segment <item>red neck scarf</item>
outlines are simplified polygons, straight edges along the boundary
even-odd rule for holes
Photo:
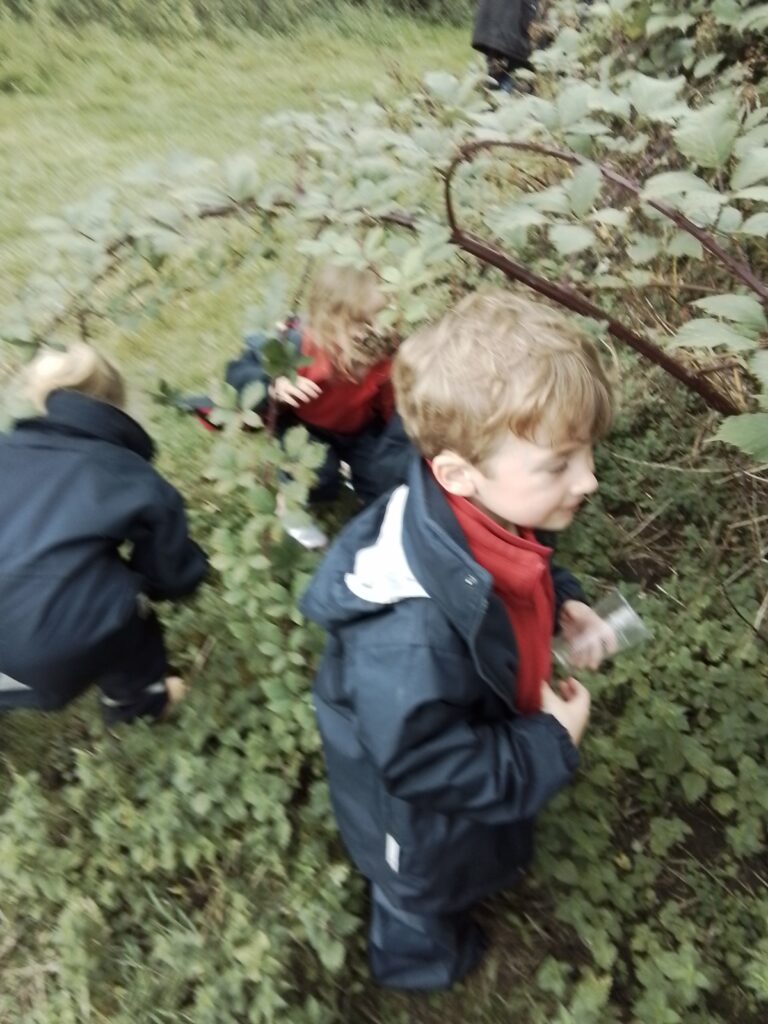
[[[533,713],[541,709],[541,683],[550,677],[555,600],[549,562],[553,550],[540,544],[531,530],[521,528],[519,537],[505,529],[465,498],[443,492],[468,543],[471,552],[476,561],[492,575],[494,591],[504,603],[517,645],[518,662],[515,686],[515,706],[523,714]]]

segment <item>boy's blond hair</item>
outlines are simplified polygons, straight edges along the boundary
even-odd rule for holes
[[[45,412],[48,396],[54,391],[60,389],[75,391],[123,409],[126,401],[125,384],[120,372],[104,357],[89,345],[78,342],[71,344],[66,351],[47,350],[37,356],[29,365],[26,372],[26,389],[30,399],[40,411]]]
[[[373,271],[327,264],[314,276],[308,303],[309,326],[315,344],[328,355],[334,367],[347,376],[354,378],[382,359],[386,353],[384,344],[377,342],[375,332],[370,331],[374,319],[386,303],[377,278]]]
[[[437,323],[421,329],[402,344],[395,359],[393,377],[398,408],[408,434],[426,459],[446,450],[451,450],[481,468],[508,433],[554,447],[577,440],[587,442],[606,434],[614,413],[614,391],[594,345],[564,314],[539,301],[532,301],[513,291],[469,294]]]

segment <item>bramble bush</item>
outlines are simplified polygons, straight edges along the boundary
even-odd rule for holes
[[[589,680],[595,711],[580,778],[541,819],[538,860],[526,884],[489,908],[496,944],[480,974],[458,993],[416,1003],[369,989],[361,959],[364,894],[335,838],[309,696],[309,680],[323,641],[295,609],[317,558],[285,541],[274,516],[279,467],[290,469],[289,503],[300,508],[319,455],[302,430],[289,433],[284,451],[223,387],[216,393],[223,429],[200,460],[189,456],[206,442],[196,426],[163,407],[155,417],[167,469],[191,498],[194,528],[211,552],[217,578],[194,603],[165,613],[175,657],[196,687],[173,730],[138,726],[106,739],[86,713],[71,745],[59,744],[32,770],[11,765],[0,818],[1,1018],[34,1022],[272,1022],[526,1020],[536,1024],[759,1024],[768,1002],[768,898],[764,862],[768,806],[764,637],[758,630],[765,612],[764,475],[746,456],[766,461],[765,220],[768,215],[768,135],[758,51],[768,4],[615,1],[587,6],[562,0],[546,10],[552,44],[538,54],[537,94],[496,100],[478,91],[476,78],[432,72],[415,94],[400,85],[369,103],[338,102],[321,115],[288,113],[277,118],[287,175],[243,153],[224,161],[182,159],[138,168],[91,200],[36,222],[48,254],[4,321],[3,335],[20,355],[79,336],[103,345],[209,293],[252,268],[266,281],[262,306],[243,313],[249,326],[269,326],[300,302],[301,259],[332,259],[375,268],[393,301],[381,324],[401,335],[468,289],[522,267],[574,308],[585,298],[603,311],[584,320],[602,341],[622,328],[680,366],[688,391],[664,371],[621,351],[623,408],[611,440],[599,454],[600,493],[565,541],[560,560],[586,569],[591,593],[620,580],[654,631],[653,641]],[[733,413],[720,422],[700,397]],[[286,281],[268,273],[277,265],[291,267]]]

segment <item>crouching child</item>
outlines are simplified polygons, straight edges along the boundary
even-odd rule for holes
[[[57,711],[94,683],[100,687],[104,718],[108,724],[164,716],[184,694],[184,684],[169,668],[161,626],[151,607],[150,601],[181,598],[195,590],[206,574],[208,560],[188,534],[182,496],[150,465],[155,448],[142,427],[124,411],[126,386],[117,370],[90,346],[78,343],[65,352],[46,352],[28,367],[28,390],[41,415],[17,421],[10,434],[0,436],[0,628],[0,709],[25,707]]]
[[[578,765],[577,749],[588,720],[590,699],[586,688],[573,678],[551,683],[551,640],[559,622],[589,624],[593,616],[574,577],[551,563],[551,536],[569,526],[583,501],[597,488],[591,447],[608,429],[614,408],[611,387],[592,343],[558,312],[509,292],[469,296],[435,325],[420,330],[399,348],[393,373],[398,409],[418,454],[411,463],[408,482],[364,511],[337,537],[303,599],[302,611],[328,631],[327,647],[315,681],[314,698],[337,823],[350,856],[370,884],[369,956],[372,975],[384,986],[422,990],[447,988],[478,964],[486,943],[469,910],[480,900],[513,884],[532,857],[534,819],[543,806],[570,781]]]
[[[374,322],[387,303],[373,271],[326,264],[314,275],[309,297],[307,321],[292,317],[282,332],[282,339],[305,359],[294,380],[282,375],[273,380],[267,376],[262,363],[262,349],[267,337],[261,333],[247,336],[244,352],[227,366],[227,382],[239,392],[257,380],[265,385],[278,410],[276,428],[279,436],[296,423],[303,425],[313,438],[326,447],[326,456],[308,500],[312,505],[334,500],[340,490],[342,462],[348,465],[351,485],[361,504],[367,504],[404,480],[412,450],[396,413],[390,376],[392,341],[378,333]],[[323,547],[328,540],[316,524],[292,525],[289,515],[281,515],[287,532],[307,548]]]

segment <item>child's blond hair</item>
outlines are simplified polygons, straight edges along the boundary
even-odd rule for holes
[[[26,372],[26,389],[29,397],[40,411],[45,412],[48,397],[53,391],[61,389],[75,391],[123,409],[126,399],[125,383],[119,371],[104,357],[88,344],[76,342],[63,351],[46,350],[37,356],[28,366]]]
[[[433,458],[443,450],[452,450],[476,466],[481,467],[508,433],[554,447],[577,440],[591,441],[607,433],[614,413],[613,389],[593,343],[563,314],[540,301],[532,301],[513,291],[469,294],[437,323],[419,330],[401,346],[395,359],[393,375],[397,405],[407,432],[425,458]]]
[[[327,354],[335,368],[345,375],[354,378],[382,359],[386,353],[384,344],[377,341],[375,333],[371,329],[374,319],[386,303],[377,278],[373,271],[327,264],[314,276],[308,302],[309,325],[314,343]]]

